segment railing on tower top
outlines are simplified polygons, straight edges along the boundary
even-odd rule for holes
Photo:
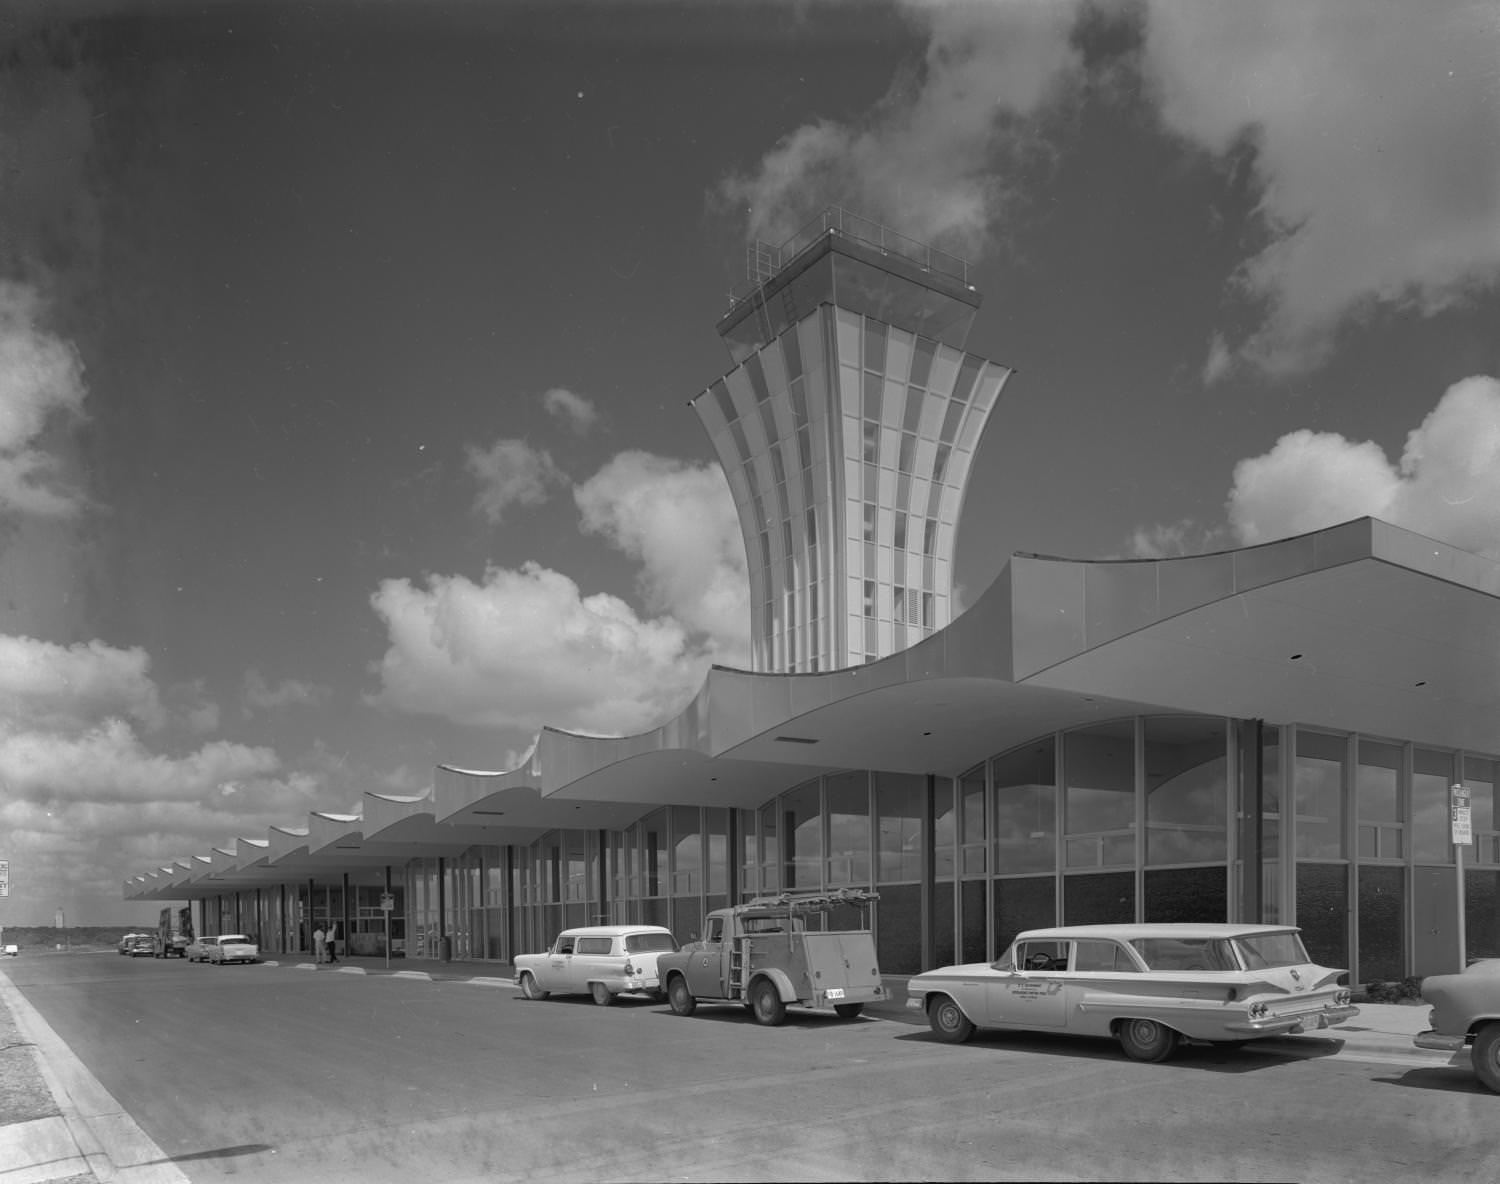
[[[900,234],[873,220],[861,217],[837,206],[827,206],[813,219],[780,245],[773,245],[757,239],[747,246],[747,278],[730,293],[731,306],[753,294],[756,289],[788,265],[801,253],[832,231],[901,257],[929,270],[967,283],[967,260]]]

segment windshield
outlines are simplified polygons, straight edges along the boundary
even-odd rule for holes
[[[1247,968],[1253,970],[1307,964],[1310,959],[1298,934],[1294,932],[1283,932],[1258,935],[1236,939],[1235,944],[1239,950]]]
[[[676,939],[669,933],[647,933],[628,935],[625,940],[625,948],[627,953],[674,951],[679,948]]]
[[[1141,955],[1150,969],[1168,971],[1234,971],[1239,969],[1230,942],[1222,939],[1198,938],[1142,938],[1130,943]]]

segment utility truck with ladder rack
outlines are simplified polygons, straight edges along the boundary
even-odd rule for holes
[[[758,1023],[773,1026],[783,1022],[788,1004],[833,1011],[843,1019],[858,1017],[866,1003],[885,999],[873,935],[868,926],[868,907],[879,898],[875,892],[846,889],[820,893],[789,893],[761,898],[707,915],[703,939],[657,959],[658,977],[674,1013],[691,1016],[699,1003],[737,1003],[751,1011]],[[860,910],[861,928],[835,932],[824,928],[831,914],[851,906]]]

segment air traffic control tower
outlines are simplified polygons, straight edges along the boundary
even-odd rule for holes
[[[692,402],[728,478],[746,545],[751,592],[753,668],[765,672],[820,672],[854,666],[900,651],[948,624],[952,616],[953,560],[959,515],[977,444],[1010,370],[962,349],[981,299],[969,282],[967,262],[832,206],[779,248],[756,242],[749,250],[748,282],[716,325],[736,365]]]

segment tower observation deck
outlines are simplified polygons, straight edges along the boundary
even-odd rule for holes
[[[783,245],[753,244],[748,251],[748,277],[717,324],[735,367],[691,401],[711,439],[729,482],[745,540],[751,588],[753,667],[766,672],[815,672],[852,666],[904,649],[952,620],[953,553],[962,501],[978,440],[1011,370],[962,350],[982,298],[969,283],[966,261],[831,206]]]

